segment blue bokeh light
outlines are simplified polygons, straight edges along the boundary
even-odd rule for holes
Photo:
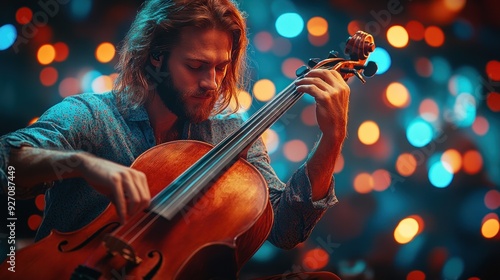
[[[70,9],[72,16],[73,19],[79,20],[84,19],[89,16],[90,12],[92,8],[92,0],[72,0],[70,3]]]
[[[277,18],[275,25],[277,32],[282,36],[288,38],[293,38],[299,35],[303,31],[304,27],[304,21],[300,15],[296,13],[284,13]]]
[[[433,129],[431,125],[427,122],[421,119],[417,119],[410,123],[407,128],[406,133],[407,139],[412,146],[418,147],[422,147],[428,144],[432,140],[433,136]]]
[[[471,39],[473,37],[474,33],[474,29],[472,25],[467,21],[463,19],[459,19],[453,23],[453,29],[454,35],[460,39],[465,40]]]
[[[444,188],[446,187],[450,184],[453,179],[453,174],[450,170],[450,167],[445,166],[442,161],[437,161],[432,164],[431,165],[428,172],[428,177],[432,185],[438,188]]]
[[[94,80],[102,75],[99,71],[95,70],[91,70],[86,73],[81,80],[81,87],[84,92],[93,92],[92,85],[92,83]]]
[[[462,274],[464,270],[464,263],[462,259],[458,257],[453,257],[448,260],[445,264],[443,268],[442,273],[443,279],[460,279]]]
[[[380,47],[376,47],[374,51],[371,53],[366,62],[373,61],[377,64],[378,68],[376,74],[379,75],[384,73],[390,68],[391,64],[391,58],[388,52],[384,49]]]
[[[15,41],[17,37],[17,31],[15,27],[11,24],[6,24],[0,27],[0,51],[5,50],[12,46],[12,45]]]

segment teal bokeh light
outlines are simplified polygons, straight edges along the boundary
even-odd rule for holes
[[[12,45],[15,41],[17,37],[17,32],[15,27],[11,24],[6,24],[0,27],[0,51],[5,50],[12,46]]]
[[[453,178],[453,174],[450,170],[450,168],[444,165],[442,161],[435,161],[430,167],[428,172],[428,176],[430,181],[432,185],[438,188],[444,188],[448,186],[451,182]]]
[[[288,38],[293,38],[299,35],[303,31],[304,27],[304,21],[300,15],[296,13],[284,13],[278,17],[275,24],[277,32],[282,36]]]
[[[410,123],[410,124],[407,128],[406,133],[407,139],[412,146],[418,147],[422,147],[428,144],[432,140],[433,136],[433,129],[431,125],[427,122],[421,119],[419,119]]]
[[[446,83],[449,79],[451,75],[451,68],[448,61],[441,57],[437,56],[432,58],[431,59],[432,67],[433,69],[431,77],[434,81],[441,83]]]
[[[70,10],[73,18],[77,20],[79,20],[84,19],[88,17],[92,8],[92,0],[72,0],[70,3]]]
[[[384,49],[380,47],[376,47],[375,49],[370,55],[367,60],[368,61],[366,62],[373,61],[377,64],[378,68],[376,74],[379,75],[384,73],[390,68],[391,64],[391,58],[388,52]]]

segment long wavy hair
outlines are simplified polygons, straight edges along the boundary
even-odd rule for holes
[[[220,113],[227,108],[232,98],[238,107],[238,101],[237,97],[239,89],[245,89],[245,75],[247,70],[246,57],[246,51],[248,43],[244,13],[240,11],[235,3],[231,0],[147,0],[143,4],[129,30],[120,47],[120,57],[117,65],[118,75],[112,91],[117,97],[120,108],[136,108],[144,104],[156,86],[149,73],[153,68],[149,60],[151,55],[161,53],[168,59],[169,51],[175,46],[183,27],[216,28],[232,34],[232,42],[231,62],[220,87],[220,99],[214,109],[214,114]]]

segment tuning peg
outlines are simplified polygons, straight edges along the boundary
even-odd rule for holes
[[[297,69],[295,73],[297,77],[303,76],[304,75],[310,70],[307,66],[303,65]]]
[[[370,61],[364,66],[363,75],[367,77],[371,77],[377,73],[378,67],[376,63],[372,61]]]
[[[311,58],[310,60],[309,58],[308,65],[311,69],[312,68],[318,64],[321,60],[322,59],[316,58]]]
[[[338,52],[334,50],[333,50],[329,52],[328,58],[338,58],[339,52]]]

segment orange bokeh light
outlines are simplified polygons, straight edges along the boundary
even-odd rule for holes
[[[368,173],[363,172],[355,176],[353,185],[356,192],[363,194],[371,192],[373,188],[374,182],[373,177]]]
[[[424,36],[424,38],[426,42],[429,46],[435,47],[439,47],[443,45],[445,38],[444,31],[443,33],[442,29],[436,26],[430,26],[425,29]]]
[[[400,175],[404,176],[408,176],[412,175],[415,171],[417,167],[417,161],[413,155],[409,153],[403,153],[397,158],[396,165],[396,169]]]
[[[383,191],[387,189],[391,184],[391,177],[390,173],[386,170],[382,169],[378,169],[372,173],[373,183],[374,181],[373,188],[374,190],[379,191]]]
[[[387,30],[387,34],[386,34],[388,42],[393,46],[397,48],[402,48],[408,45],[409,37],[408,33],[404,27],[399,25],[396,25],[391,27]]]
[[[52,63],[54,61],[56,54],[55,47],[49,44],[44,44],[46,45],[42,45],[38,50],[37,54],[37,58],[40,64],[45,65]]]
[[[327,20],[322,17],[312,17],[307,23],[307,29],[309,33],[313,36],[317,37],[325,35],[328,31],[328,24]]]
[[[412,20],[407,23],[405,27],[408,32],[409,38],[415,41],[419,41],[423,39],[424,38],[424,34],[425,28],[421,22],[414,20]]]
[[[69,49],[66,43],[62,42],[58,42],[53,45],[55,49],[56,53],[54,60],[58,62],[62,62],[62,61],[66,60],[69,54]]]
[[[457,150],[453,149],[448,149],[442,154],[441,159],[443,163],[447,163],[444,166],[451,168],[451,170],[448,170],[455,174],[456,173],[460,170],[462,163],[462,159],[461,155]]]
[[[315,248],[305,253],[302,263],[303,263],[304,267],[309,269],[310,270],[318,270],[323,268],[328,264],[329,260],[329,255],[324,249],[320,248]]]
[[[114,45],[108,42],[104,42],[99,45],[96,50],[95,55],[96,58],[99,62],[104,63],[110,62],[114,57],[116,52]]]
[[[478,151],[474,150],[470,150],[466,152],[465,152],[463,156],[463,169],[465,173],[470,174],[475,174],[479,172],[482,168],[483,164],[483,159],[481,155]]]

